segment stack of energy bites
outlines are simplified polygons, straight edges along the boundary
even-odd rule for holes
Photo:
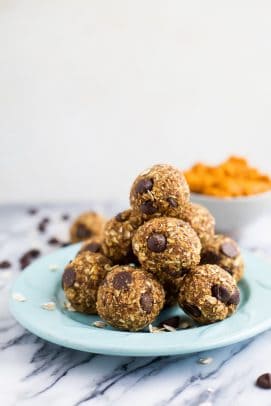
[[[110,325],[119,329],[134,331],[140,330],[153,322],[165,305],[169,306],[178,303],[185,313],[198,323],[205,324],[222,320],[234,313],[241,297],[236,283],[243,277],[244,265],[238,245],[231,238],[221,235],[215,235],[215,220],[206,208],[190,202],[190,191],[184,176],[180,170],[170,165],[155,165],[138,176],[133,183],[130,194],[131,207],[106,222],[102,216],[92,212],[82,214],[71,227],[71,238],[72,242],[85,240],[75,259],[66,266],[63,276],[63,286],[66,296],[75,310],[85,313],[98,315]]]

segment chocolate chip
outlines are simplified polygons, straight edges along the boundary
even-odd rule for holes
[[[116,289],[127,289],[129,284],[132,282],[132,277],[131,272],[126,271],[122,271],[115,275],[113,279],[113,287]]]
[[[64,221],[66,221],[70,219],[70,215],[65,213],[66,214],[62,214],[61,219]]]
[[[52,237],[46,242],[50,245],[61,245],[61,243],[56,237]]]
[[[201,316],[201,310],[196,306],[192,304],[186,303],[182,305],[182,307],[185,312],[193,317],[197,318]]]
[[[142,194],[152,190],[153,186],[153,180],[151,179],[142,179],[140,180],[139,180],[135,187],[135,193]]]
[[[95,253],[100,252],[101,248],[101,244],[93,242],[88,244],[81,248],[80,252],[89,251]]]
[[[28,214],[33,215],[37,214],[38,210],[39,209],[33,208],[29,208],[28,210]]]
[[[214,297],[221,301],[223,303],[227,303],[230,298],[230,294],[228,290],[223,286],[222,285],[214,284],[211,289],[212,295]]]
[[[221,244],[220,249],[221,252],[228,257],[233,258],[235,258],[239,253],[239,251],[236,245],[232,242],[225,242]]]
[[[40,255],[40,251],[37,249],[32,249],[28,251],[19,259],[21,269],[23,269],[27,266],[35,259]]]
[[[5,260],[3,261],[1,261],[0,264],[0,269],[6,269],[11,267],[11,263],[9,261]]]
[[[155,206],[154,208],[153,202],[151,200],[147,200],[141,204],[140,209],[143,214],[150,215],[155,214],[157,210]]]
[[[172,198],[173,197],[169,197],[168,196],[167,201],[171,207],[175,208],[178,207],[178,203],[177,203],[176,199]]]
[[[89,229],[87,229],[85,225],[80,223],[77,225],[77,229],[76,232],[77,238],[81,239],[85,239],[91,237],[92,233]]]
[[[180,323],[181,319],[179,316],[176,316],[169,318],[160,322],[159,327],[162,328],[164,324],[165,324],[176,329],[178,328]]]
[[[146,292],[142,294],[141,293],[140,301],[140,305],[143,310],[147,313],[151,313],[153,304],[153,298],[151,292]]]
[[[147,242],[147,246],[150,251],[157,253],[163,252],[166,248],[167,244],[167,240],[165,235],[158,233],[154,233],[148,238]]]
[[[233,304],[234,305],[238,305],[240,301],[240,293],[238,289],[236,288],[234,292],[230,297],[227,303],[229,305]]]
[[[212,251],[205,251],[207,252],[203,252],[201,259],[201,264],[215,264],[219,263],[220,259],[219,255]]]
[[[66,268],[63,274],[62,280],[65,287],[69,288],[70,287],[74,284],[75,280],[75,273],[73,269],[71,268]]]
[[[38,225],[38,229],[40,232],[44,232],[46,229],[47,225],[49,222],[49,218],[45,217],[47,218],[42,219]]]
[[[257,378],[256,385],[261,388],[266,389],[271,389],[271,374],[269,373],[264,373]]]
[[[128,212],[122,212],[118,213],[115,217],[115,219],[119,222],[123,222],[129,219],[130,215],[130,213]]]

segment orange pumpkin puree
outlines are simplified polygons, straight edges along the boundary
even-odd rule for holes
[[[192,192],[219,197],[233,197],[253,195],[271,190],[271,179],[268,175],[260,173],[257,169],[250,166],[245,158],[235,156],[231,156],[224,162],[216,166],[209,166],[202,163],[197,163],[190,169],[185,172],[185,175]]]

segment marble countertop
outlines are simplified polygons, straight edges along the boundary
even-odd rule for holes
[[[8,310],[7,299],[9,287],[19,272],[19,259],[29,248],[38,248],[44,255],[57,248],[46,243],[50,237],[57,237],[62,241],[66,241],[69,221],[62,220],[62,215],[67,213],[72,216],[85,209],[87,205],[37,205],[38,211],[34,216],[27,213],[28,206],[0,206],[0,261],[9,260],[13,266],[5,270],[0,269],[0,405],[11,406],[35,405],[67,406],[90,405],[133,405],[137,404],[161,406],[166,405],[204,406],[219,405],[271,405],[271,391],[258,389],[255,385],[256,377],[265,372],[271,372],[271,331],[266,332],[250,340],[220,349],[187,356],[155,357],[146,357],[140,358],[107,356],[85,353],[63,348],[40,339],[25,330],[13,319]],[[261,218],[258,223],[248,229],[246,235],[240,241],[241,245],[261,255],[271,258],[271,240],[268,235],[271,224],[271,218]],[[116,212],[121,207],[108,203],[103,205],[93,204],[91,208],[101,210],[109,214]],[[44,234],[38,231],[37,225],[43,217],[51,218],[48,228]],[[206,366],[198,362],[200,357],[212,357],[212,362]]]

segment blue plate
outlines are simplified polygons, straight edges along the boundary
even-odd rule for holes
[[[241,301],[237,313],[223,321],[210,325],[181,330],[174,332],[151,333],[147,332],[128,332],[118,331],[108,327],[99,329],[91,324],[100,318],[97,316],[88,316],[74,312],[68,311],[63,306],[65,299],[61,284],[61,278],[64,267],[74,256],[78,250],[78,244],[59,250],[38,260],[24,270],[15,282],[10,295],[10,309],[15,318],[29,331],[44,339],[62,346],[84,351],[104,354],[130,356],[154,356],[192,353],[224,346],[244,340],[254,336],[271,327],[271,313],[270,309],[271,289],[271,264],[251,253],[245,252],[246,271],[244,280],[240,283]],[[164,319],[177,314],[183,314],[179,308],[175,307],[163,311],[159,319]],[[40,305],[53,300],[57,305],[54,310],[44,310]],[[18,301],[14,299],[19,293],[27,299],[24,301]],[[50,270],[51,264],[58,264],[59,270]]]

